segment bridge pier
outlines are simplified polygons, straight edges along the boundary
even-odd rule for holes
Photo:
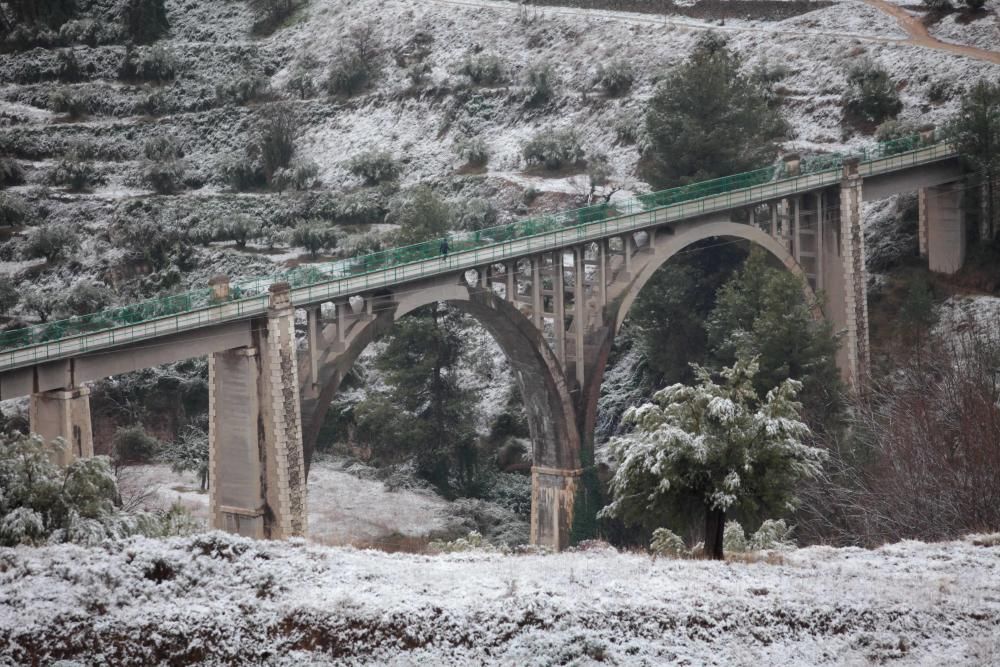
[[[530,532],[530,544],[561,550],[569,546],[573,519],[574,502],[582,469],[562,469],[539,466],[534,466],[531,471],[532,481]]]
[[[65,467],[80,458],[86,458],[94,456],[92,428],[89,396],[91,391],[83,386],[32,394],[30,402],[29,413],[31,432],[40,435],[47,443],[60,437],[65,441],[66,447],[56,455],[55,463]]]
[[[920,255],[927,257],[930,271],[951,274],[959,270],[964,263],[966,247],[964,212],[961,205],[962,190],[958,182],[918,189]]]
[[[209,358],[209,436],[210,508],[213,527],[255,538],[281,539],[306,534],[306,482],[302,446],[299,387],[294,332],[294,312],[291,306],[289,285],[282,283],[270,287],[270,306],[266,318],[256,323],[253,334],[254,346],[213,353]]]

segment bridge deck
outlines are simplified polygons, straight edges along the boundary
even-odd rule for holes
[[[360,266],[367,267],[366,258],[356,258],[331,264],[309,276],[308,284],[293,285],[291,297],[294,306],[303,307],[333,300],[342,300],[359,293],[428,277],[517,259],[547,251],[598,240],[711,213],[741,208],[835,185],[842,180],[841,158],[812,173],[770,181],[651,208],[661,193],[622,202],[613,202],[602,210],[603,219],[566,226],[500,242],[491,239],[487,229],[474,236],[477,246],[469,249],[457,248],[445,258],[434,256],[351,274]],[[0,352],[0,373],[45,362],[70,358],[221,323],[242,320],[265,314],[269,300],[267,287],[282,276],[236,284],[237,299],[214,305],[207,302],[208,292],[204,290],[174,297],[191,304],[194,295],[206,304],[177,309],[184,311],[135,323],[70,335],[45,335],[43,327],[33,327],[27,339],[52,338],[26,345],[2,345],[9,348]],[[902,152],[867,159],[859,165],[859,175],[864,177],[884,174],[955,157],[954,149],[947,143],[938,143]],[[766,177],[766,169],[745,175]],[[99,314],[92,321],[100,324]]]

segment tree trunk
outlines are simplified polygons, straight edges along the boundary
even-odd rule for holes
[[[706,507],[705,540],[705,552],[706,557],[717,560],[724,560],[723,545],[723,538],[725,519],[725,511]]]

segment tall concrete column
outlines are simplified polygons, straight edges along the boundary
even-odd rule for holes
[[[842,248],[844,301],[842,306],[843,310],[844,335],[841,346],[841,369],[853,390],[860,391],[867,376],[870,364],[867,297],[866,292],[867,276],[865,264],[864,236],[861,224],[862,179],[858,172],[859,159],[849,158],[844,161],[844,173],[841,185],[841,242]],[[833,317],[835,323],[841,318]]]
[[[209,357],[209,395],[210,505],[213,527],[256,538],[280,539],[306,533],[306,486],[302,444],[299,389],[294,336],[294,312],[291,306],[289,286],[284,283],[271,286],[271,303],[267,316],[255,328],[255,346],[215,353]]]
[[[922,230],[926,235],[925,245],[930,271],[950,274],[959,270],[964,262],[966,247],[964,212],[961,205],[961,184],[953,183],[921,190],[919,217],[921,221]]]
[[[530,530],[530,544],[544,546],[559,550],[569,546],[573,521],[573,510],[579,479],[582,473],[581,469],[568,470],[534,465],[532,469],[532,496]]]
[[[83,387],[78,387],[33,394],[30,401],[29,414],[31,432],[40,435],[47,443],[61,437],[65,443],[65,448],[56,455],[55,463],[65,467],[78,459],[94,456],[92,429],[89,397],[90,389]]]
[[[928,251],[928,236],[927,205],[927,188],[920,188],[918,191],[918,233],[919,253],[920,257],[927,257]]]
[[[562,250],[557,250],[552,253],[553,263],[552,269],[553,291],[554,331],[555,355],[565,370],[566,364],[566,355],[565,300],[564,259]]]

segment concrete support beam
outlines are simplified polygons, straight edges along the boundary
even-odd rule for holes
[[[845,330],[841,345],[843,362],[840,367],[853,391],[862,391],[870,365],[868,331],[868,318],[864,236],[861,225],[862,179],[858,173],[858,158],[848,158],[844,164],[844,175],[841,185],[841,230],[844,285],[844,310]]]
[[[603,239],[598,242],[598,264],[599,268],[597,277],[599,281],[599,302],[601,309],[607,305],[607,290],[608,284],[607,280],[608,268],[608,239]]]
[[[927,188],[920,188],[918,191],[918,233],[919,253],[920,257],[927,257],[928,251],[928,247],[927,194]]]
[[[565,343],[566,333],[565,320],[566,316],[565,301],[565,289],[563,257],[563,250],[558,250],[552,253],[553,264],[552,269],[553,291],[554,331],[555,355],[565,370],[566,358],[566,347]]]
[[[925,189],[921,191],[919,216],[926,232],[926,251],[931,271],[949,274],[954,273],[960,269],[964,262],[966,250],[966,242],[964,212],[961,205],[961,186],[955,183]]]
[[[573,508],[579,479],[582,473],[581,469],[568,470],[536,466],[532,470],[532,497],[530,531],[530,544],[548,547],[557,551],[569,546],[573,519]]]
[[[505,265],[505,287],[506,293],[505,297],[507,301],[512,302],[516,301],[517,295],[515,273],[517,266],[517,262],[507,262]]]
[[[585,253],[585,249],[582,245],[573,248],[574,254],[574,314],[573,318],[574,334],[576,375],[578,386],[583,387],[585,380],[584,330],[586,323]]]
[[[532,274],[531,288],[532,308],[532,320],[536,329],[541,330],[542,328],[543,305],[542,296],[542,267],[543,257],[539,255],[531,258]]]
[[[320,348],[320,330],[321,306],[318,305],[307,309],[308,352],[310,364],[310,375],[309,379],[310,385],[314,387],[318,386],[319,380],[318,368],[319,364]]]
[[[209,358],[209,404],[210,504],[213,527],[256,538],[280,539],[306,533],[306,484],[303,458],[299,387],[294,336],[294,314],[289,297],[290,289],[286,282],[271,286],[271,304],[267,316],[255,330],[256,346],[216,353]]]
[[[65,467],[78,459],[94,456],[90,406],[89,397],[91,391],[87,388],[71,388],[32,394],[29,410],[31,432],[41,436],[47,443],[62,437],[66,447],[56,455],[55,463]]]

